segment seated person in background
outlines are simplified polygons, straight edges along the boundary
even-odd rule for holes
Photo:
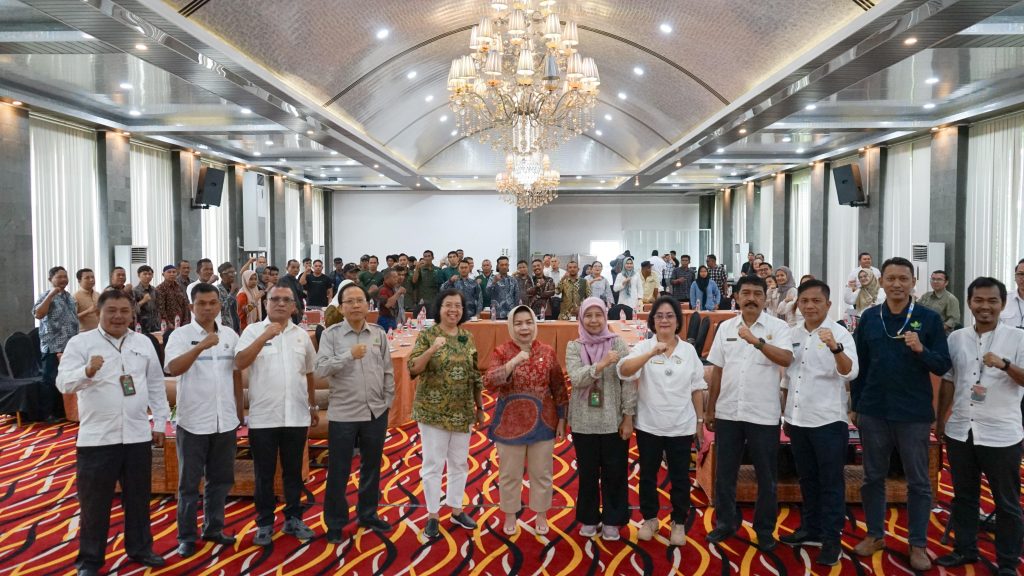
[[[947,290],[949,281],[948,274],[943,270],[937,270],[931,273],[930,279],[931,291],[927,292],[918,299],[918,303],[937,312],[943,320],[945,331],[949,334],[959,326],[961,319],[960,306],[956,297]]]

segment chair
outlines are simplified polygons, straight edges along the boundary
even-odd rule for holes
[[[149,339],[155,350],[157,354],[161,367],[164,367],[165,359],[164,348],[157,338],[151,334],[147,333],[146,332],[145,336]]]
[[[21,332],[15,332],[4,341],[4,350],[12,378],[31,378],[41,376],[40,353],[38,347],[33,350],[32,340],[30,336]]]
[[[711,326],[711,317],[704,317],[700,322],[695,341],[694,346],[698,354],[702,360],[704,359],[703,352],[705,345]],[[693,320],[691,320],[691,325],[693,325]]]
[[[620,304],[616,304],[609,309],[608,314],[608,320],[619,320],[624,315],[627,320],[633,320],[633,312],[630,307]]]
[[[690,319],[687,329],[686,341],[692,344],[695,344],[698,334],[701,318],[700,313],[695,312]],[[698,348],[698,353],[701,351]]]
[[[319,350],[320,341],[325,328],[323,324],[317,324],[315,331],[315,336],[316,346]]]
[[[32,337],[22,332],[15,332],[5,340],[3,348],[3,374],[0,378],[0,413],[14,414],[20,427],[22,413],[26,413],[31,420],[40,420],[40,398],[43,394],[42,388],[45,384],[40,373],[40,354],[37,347],[33,353]]]

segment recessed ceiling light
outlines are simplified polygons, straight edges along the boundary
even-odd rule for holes
[[[732,171],[731,173],[730,171],[730,176],[737,176],[738,174],[738,172],[736,171]]]
[[[262,155],[261,152],[257,151],[254,151],[253,154],[255,156],[260,156]]]
[[[380,174],[378,174],[379,177],[384,178],[385,176],[386,175]]]
[[[439,119],[440,122],[445,122],[448,120],[448,116],[446,115],[442,115]]]
[[[208,150],[209,148],[208,146],[204,144],[201,144],[197,146],[199,149]]]
[[[581,180],[582,178],[582,176],[580,175],[578,175],[574,178],[577,180]]]
[[[144,44],[138,43],[140,44],[136,44],[135,47],[137,50],[141,50],[143,51],[148,50],[148,47]]]
[[[338,152],[333,150],[330,153],[330,155],[334,156],[338,155]]]
[[[743,128],[740,128],[739,133],[739,134],[743,135],[747,133],[747,129]]]
[[[346,164],[352,166],[357,164],[356,160],[350,159],[346,161]]]
[[[384,185],[380,185],[379,187],[380,189],[384,189],[386,186]]]
[[[600,182],[601,184],[605,184],[606,182],[606,180],[600,180]]]
[[[279,158],[279,161],[282,162],[286,162],[286,158]]]
[[[267,146],[271,146],[275,143],[271,140],[267,140],[263,143]]]
[[[450,134],[453,137],[457,136],[458,132],[457,130],[452,130]]]
[[[939,82],[939,78],[935,77],[931,77],[925,80],[926,83],[931,85]]]
[[[387,29],[379,29],[376,34],[376,38],[379,40],[383,40],[389,37],[390,31]]]
[[[678,188],[681,186],[678,184],[672,184],[671,188]]]
[[[434,98],[434,96],[432,95],[427,95],[425,98],[425,102],[431,102]]]
[[[339,172],[341,169],[339,167],[335,167],[332,169],[336,172]]]
[[[133,87],[132,83],[124,82],[119,84],[119,88],[126,90],[131,90]]]
[[[81,33],[81,37],[86,40],[93,40],[94,38],[93,36],[87,33]]]
[[[131,133],[126,131],[124,131],[120,133],[126,137],[131,135]]]
[[[194,154],[198,156],[199,155],[201,155],[201,152],[197,151],[194,151]]]
[[[479,176],[475,176],[477,175],[473,176],[474,181],[475,180],[478,180],[479,178]]]
[[[670,34],[673,30],[672,26],[667,23],[664,23],[659,26],[661,32],[665,34]]]
[[[916,37],[909,37],[905,39],[903,43],[908,46],[911,46],[916,44],[918,40]]]
[[[786,136],[782,138],[782,142],[784,143],[788,143],[792,141],[791,137],[787,136]]]
[[[606,114],[605,113],[604,118],[606,121],[610,121],[612,120],[612,116],[610,114]]]
[[[320,173],[319,177],[320,176],[322,178],[326,177],[326,174],[324,173]]]
[[[634,74],[638,76],[643,76],[644,74],[644,69],[638,66],[633,68],[633,70]]]
[[[128,112],[131,116],[135,116],[136,117],[141,115],[141,112],[137,110],[132,110]]]
[[[681,161],[677,161],[675,165],[677,168],[682,166],[682,165]]]
[[[373,167],[374,169],[378,169],[379,168],[379,164],[374,164]]]
[[[715,165],[714,168],[716,170],[721,170],[722,168],[722,166],[720,165]]]
[[[936,105],[933,103],[927,103],[923,105],[924,110],[925,109],[934,109]]]
[[[672,171],[671,176],[675,176],[679,173],[675,172],[673,172]]]
[[[716,153],[720,154],[724,153],[724,148],[718,148],[716,151]]]
[[[308,135],[313,135],[314,133],[315,132],[311,129],[309,130],[307,130],[306,133]]]
[[[23,102],[16,100],[15,100],[10,103],[14,106],[22,106],[23,104]]]
[[[622,92],[617,93],[617,97],[621,100],[625,100],[628,98],[627,97],[626,93]]]
[[[797,154],[802,154],[806,151],[802,148],[798,148],[796,151]]]
[[[816,110],[817,106],[815,106],[817,105],[812,103],[805,106],[805,110],[811,111]]]
[[[863,152],[867,149],[864,147],[862,147],[858,149],[858,152]]]
[[[596,136],[600,136],[599,137],[603,135],[603,132],[600,130],[596,130],[595,132]]]
[[[936,132],[939,131],[940,128],[938,127],[932,127],[931,130],[932,132]]]
[[[240,111],[242,114],[246,114],[247,115],[252,113],[251,109],[247,108],[241,108]]]
[[[417,71],[414,70],[407,73],[406,77],[410,80],[414,79],[417,75]]]

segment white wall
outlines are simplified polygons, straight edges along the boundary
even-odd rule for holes
[[[507,249],[513,262],[516,254],[516,210],[493,193],[414,193],[345,192],[333,192],[332,209],[332,229],[335,254],[328,254],[328,259],[340,255],[346,262],[355,261],[363,254],[377,254],[383,263],[385,254],[414,252],[418,258],[426,248],[435,252],[435,263],[443,259],[447,251],[461,248],[478,263],[485,258],[494,259]]]
[[[699,209],[697,204],[658,204],[584,203],[556,201],[556,203],[535,210],[531,216],[531,247],[534,251],[560,253],[589,253],[591,241],[613,241],[626,242],[626,231],[698,231],[698,217]],[[623,246],[636,255],[641,255],[640,248],[635,246]],[[672,249],[680,250],[682,246],[656,246],[661,251]]]

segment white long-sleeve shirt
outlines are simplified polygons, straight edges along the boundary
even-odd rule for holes
[[[110,336],[101,327],[77,335],[70,340],[63,354],[58,371],[56,386],[62,393],[77,393],[80,420],[77,445],[84,447],[139,443],[151,441],[153,431],[164,432],[170,411],[167,400],[164,374],[154,347],[147,337],[130,331],[119,339]],[[85,373],[92,356],[103,356],[103,366],[90,379]],[[121,381],[123,374],[132,377],[135,395],[125,396]],[[147,408],[153,413],[153,426],[151,430]]]
[[[860,317],[862,311],[858,311],[854,308],[861,289],[859,286],[855,291],[846,291],[844,294],[844,302],[850,306],[852,312],[855,316]],[[873,305],[878,305],[884,302],[886,298],[884,290],[880,287]]]
[[[641,311],[640,303],[643,297],[643,286],[641,276],[639,272],[635,272],[630,278],[623,274],[619,274],[616,279],[613,290],[619,293],[619,304],[630,307],[637,312]],[[626,296],[625,289],[627,282],[631,284],[629,297]]]
[[[859,375],[859,362],[853,337],[849,331],[830,319],[826,319],[822,325],[808,333],[804,321],[792,327],[789,333],[794,357],[793,361],[786,370],[788,389],[784,414],[786,421],[793,425],[814,428],[837,422],[846,422],[849,407],[847,385]],[[823,329],[830,329],[837,343],[842,345],[845,353],[852,361],[851,370],[845,374],[839,373],[834,353],[820,340],[819,332]]]

